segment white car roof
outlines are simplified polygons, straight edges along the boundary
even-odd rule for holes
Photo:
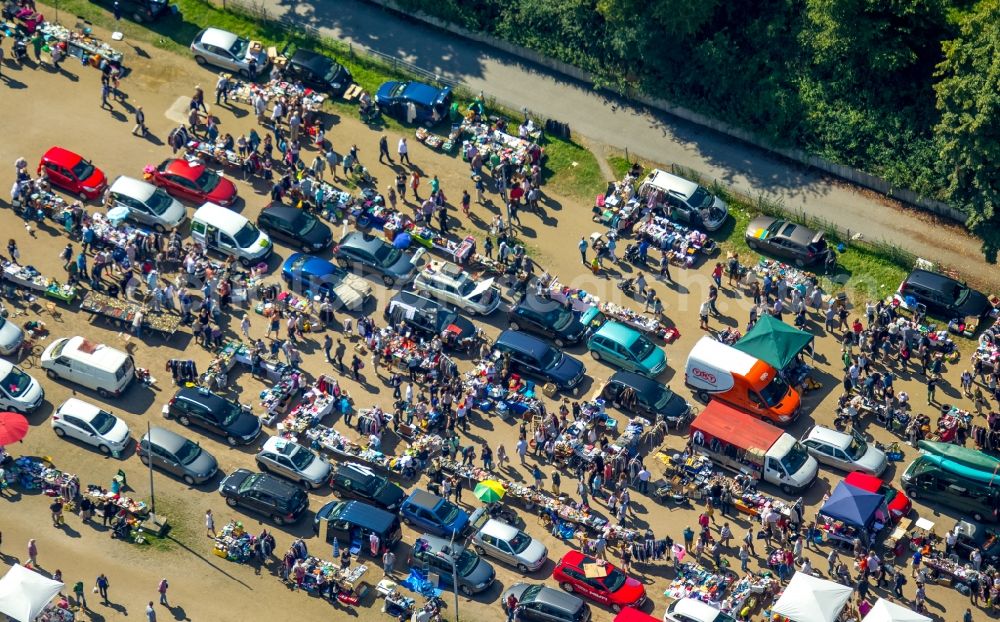
[[[68,414],[87,419],[93,418],[97,413],[101,411],[101,408],[95,405],[77,398],[69,398],[59,407],[58,412],[64,414]]]
[[[223,30],[215,28],[207,28],[202,34],[199,43],[217,46],[228,50],[235,42],[239,38],[236,34]]]
[[[145,181],[126,176],[120,176],[115,179],[110,188],[110,192],[119,193],[144,202],[155,193],[157,187]]]
[[[494,519],[489,519],[480,530],[481,534],[492,536],[503,541],[510,541],[517,535],[518,531],[515,527]]]
[[[713,622],[720,614],[719,610],[704,602],[693,598],[683,598],[675,602],[674,606],[669,610],[671,614],[675,613],[686,616],[686,618],[700,622]]]
[[[263,445],[262,450],[272,452],[281,455],[290,455],[294,452],[296,448],[305,448],[296,442],[295,442],[279,436],[270,436]]]
[[[821,426],[814,426],[808,434],[807,439],[816,440],[821,442],[827,445],[842,449],[846,449],[851,444],[851,435],[832,429]]]

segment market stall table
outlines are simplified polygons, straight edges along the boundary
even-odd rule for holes
[[[38,292],[47,297],[67,303],[71,302],[76,298],[78,291],[77,287],[66,284],[61,284],[54,279],[42,276],[37,270],[30,266],[24,266],[11,262],[4,261],[2,276],[4,281],[34,292]]]
[[[101,317],[117,326],[121,330],[129,330],[137,312],[143,309],[143,305],[125,300],[111,297],[96,291],[89,291],[81,302],[81,310],[91,314],[91,321],[96,317]],[[181,325],[179,316],[164,312],[156,313],[144,311],[143,328],[161,334],[165,339],[169,339]]]

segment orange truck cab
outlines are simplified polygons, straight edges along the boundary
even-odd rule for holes
[[[779,375],[777,369],[765,362],[752,356],[706,336],[700,339],[690,353],[685,367],[685,382],[695,393],[698,399],[706,403],[713,398],[750,414],[782,426],[788,425],[799,416],[801,409],[800,396]]]

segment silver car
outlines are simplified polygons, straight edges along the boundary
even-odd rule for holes
[[[849,433],[839,431],[821,426],[813,426],[800,441],[817,461],[841,470],[850,472],[859,470],[877,477],[883,473],[887,466],[887,459],[884,452],[866,441],[864,437],[853,431]]]
[[[546,546],[514,527],[503,522],[489,518],[473,536],[473,545],[478,554],[493,557],[515,567],[523,574],[539,570],[546,563],[548,552]]]
[[[331,469],[330,463],[319,457],[311,450],[295,442],[277,436],[273,436],[268,438],[261,450],[256,456],[256,460],[262,471],[270,472],[313,489],[319,488],[328,483],[330,479]]]
[[[125,176],[118,176],[109,188],[106,197],[106,204],[109,211],[118,208],[127,208],[129,218],[141,224],[146,225],[159,232],[176,229],[187,217],[185,206],[168,194],[165,190],[147,182]]]
[[[5,355],[11,355],[20,347],[24,339],[24,332],[21,327],[6,318],[0,317],[0,354]]]
[[[190,486],[202,483],[212,478],[218,470],[217,460],[208,452],[192,441],[167,429],[154,426],[139,442],[136,451],[144,465],[149,465],[151,461],[153,466],[179,477]]]
[[[227,31],[215,28],[206,28],[197,34],[190,47],[196,61],[200,65],[211,64],[232,71],[245,79],[251,77],[250,63],[251,59],[256,59],[256,73],[263,71],[269,62],[267,56],[263,49],[251,50],[250,40]]]

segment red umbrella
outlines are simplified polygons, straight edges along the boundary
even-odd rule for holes
[[[29,427],[28,420],[21,414],[10,412],[0,412],[0,446],[10,444],[22,440],[27,434]]]

